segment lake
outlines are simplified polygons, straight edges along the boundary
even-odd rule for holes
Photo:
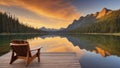
[[[83,68],[120,68],[120,36],[110,36],[94,35],[0,35],[0,54],[1,56],[10,51],[10,49],[9,44],[10,40],[15,39],[20,39],[27,40],[29,42],[31,50],[32,49],[40,47],[43,47],[41,51],[44,52],[76,52],[78,58],[82,67]]]

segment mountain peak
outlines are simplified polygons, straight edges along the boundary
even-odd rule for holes
[[[108,14],[109,14],[109,12],[113,11],[104,7],[99,13],[97,17],[98,18],[100,18]]]
[[[45,31],[57,31],[58,29],[51,28],[41,27],[40,30]],[[62,27],[62,29],[63,29],[63,28]]]
[[[109,10],[105,7],[101,10],[104,11]]]
[[[111,11],[111,10],[104,7],[101,12],[106,12]]]

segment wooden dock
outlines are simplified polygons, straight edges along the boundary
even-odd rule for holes
[[[41,58],[41,59],[40,63],[37,62],[37,58],[31,62],[28,66],[28,67],[25,66],[25,61],[23,60],[17,60],[12,64],[10,65],[9,63],[11,55],[11,53],[9,53],[0,57],[0,68],[77,68],[81,68],[81,66],[78,59],[77,58],[76,53],[72,52],[42,52],[40,56]]]

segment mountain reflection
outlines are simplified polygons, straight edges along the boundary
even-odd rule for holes
[[[66,36],[68,40],[72,43],[73,43],[73,45],[81,47],[79,48],[82,49],[86,49],[88,51],[93,52],[93,51],[97,53],[99,53],[103,56],[105,57],[106,56],[111,55],[115,55],[120,56],[120,45],[119,47],[120,43],[119,40],[120,42],[120,37],[118,36],[99,36],[95,35],[97,36],[93,35],[72,35],[70,36]]]
[[[95,50],[92,50],[96,53],[100,53],[99,54],[104,57],[111,55],[109,52],[102,49],[98,47],[97,46]]]

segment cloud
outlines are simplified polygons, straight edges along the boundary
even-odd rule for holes
[[[64,23],[68,24],[66,25],[70,24],[70,22],[74,19],[79,18],[81,14],[78,12],[75,6],[71,4],[70,0],[1,0],[0,3],[1,5],[10,6],[18,6],[33,12],[41,16],[43,16],[49,19],[56,20],[55,22],[57,23],[58,20],[59,22],[63,23],[59,20],[62,20],[63,21],[64,19]]]
[[[66,27],[67,25],[65,22],[67,21],[61,20],[51,19],[47,19],[46,23],[43,22],[46,22],[40,19],[33,19],[28,17],[28,18],[22,16],[18,16],[18,17],[20,20],[20,22],[26,24],[30,26],[35,26],[35,28],[38,27],[36,28],[40,28],[44,26],[48,28],[53,28],[60,29],[62,27]],[[48,22],[47,23],[47,21],[48,21]],[[58,23],[55,23],[56,22]]]

